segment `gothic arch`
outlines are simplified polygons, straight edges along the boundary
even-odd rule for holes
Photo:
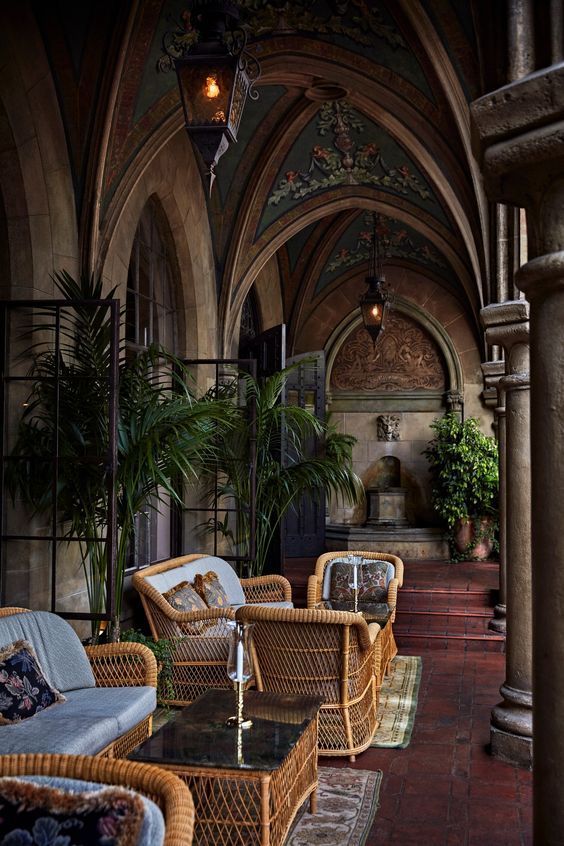
[[[63,268],[75,275],[79,270],[78,235],[72,175],[66,140],[53,80],[43,43],[28,4],[23,2],[0,30],[0,51],[5,59],[0,72],[0,131],[3,154],[0,158],[0,185],[6,209],[11,257],[11,290],[17,290],[17,296],[40,297],[51,296],[53,292],[52,273]]]
[[[463,395],[464,387],[464,377],[462,364],[455,345],[451,337],[439,320],[416,304],[405,299],[397,297],[394,301],[394,310],[410,317],[428,333],[437,345],[442,355],[445,366],[447,379],[446,392],[459,392]],[[339,351],[352,331],[356,329],[363,322],[358,310],[351,313],[338,325],[330,336],[325,347],[326,357],[326,391],[330,393],[331,375],[334,364]]]
[[[160,151],[149,160],[119,212],[104,220],[100,241],[99,265],[109,285],[117,286],[119,298],[125,301],[128,268],[134,236],[142,210],[150,198],[157,199],[167,220],[177,261],[186,331],[184,339],[180,339],[180,352],[188,357],[215,357],[217,353],[216,331],[217,327],[217,298],[215,284],[215,267],[208,219],[201,181],[188,140],[184,133],[176,133]],[[134,166],[137,170],[141,163],[135,162]]]

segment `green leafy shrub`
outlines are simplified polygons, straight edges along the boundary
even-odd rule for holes
[[[148,647],[155,656],[158,666],[157,693],[159,705],[166,701],[175,699],[175,691],[172,679],[173,677],[173,651],[175,646],[174,642],[168,639],[160,639],[156,642],[152,636],[148,636],[136,628],[131,628],[121,632],[120,641],[140,643]]]
[[[428,460],[432,479],[432,503],[436,512],[447,525],[449,542],[453,552],[454,529],[458,520],[471,519],[478,531],[472,545],[484,538],[484,529],[479,529],[480,519],[487,516],[492,518],[491,528],[495,549],[497,549],[497,526],[499,479],[498,448],[496,440],[480,431],[478,420],[472,417],[462,421],[452,412],[436,420],[430,426],[436,434],[423,452]],[[465,558],[466,550],[459,555],[453,554],[453,558]]]

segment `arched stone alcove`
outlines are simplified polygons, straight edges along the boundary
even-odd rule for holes
[[[448,409],[452,396],[458,392],[462,395],[462,369],[453,343],[444,328],[412,303],[401,301],[395,303],[388,317],[385,330],[374,346],[356,314],[332,336],[327,357],[327,387],[330,410],[342,429],[357,438],[354,454],[354,466],[366,489],[377,487],[387,459],[394,459],[396,481],[394,486],[404,489],[407,521],[410,527],[433,527],[437,522],[430,502],[430,481],[427,461],[422,453],[432,436],[431,423]],[[361,527],[367,523],[367,506],[352,509],[333,504],[330,523]]]

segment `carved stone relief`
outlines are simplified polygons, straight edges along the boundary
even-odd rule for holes
[[[400,418],[398,415],[388,414],[377,416],[377,436],[379,441],[395,441],[400,439],[400,432],[399,428],[400,424]]]
[[[419,324],[404,314],[392,311],[388,317],[385,329],[374,348],[371,339],[362,325],[358,326],[348,337],[338,353],[333,366],[331,376],[331,388],[335,391],[361,391],[366,392],[383,391],[396,392],[414,390],[445,390],[445,372],[441,354],[437,344]]]

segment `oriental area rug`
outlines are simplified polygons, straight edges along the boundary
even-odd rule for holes
[[[373,739],[371,746],[382,748],[406,748],[410,742],[417,706],[422,666],[422,658],[415,656],[404,656],[398,655],[392,661],[390,667],[390,673],[384,680],[381,687],[378,714],[380,722]]]
[[[284,846],[363,846],[373,824],[377,809],[382,772],[342,768],[319,767],[318,810],[314,816],[309,813],[309,800],[298,813],[298,818],[286,841]]]

